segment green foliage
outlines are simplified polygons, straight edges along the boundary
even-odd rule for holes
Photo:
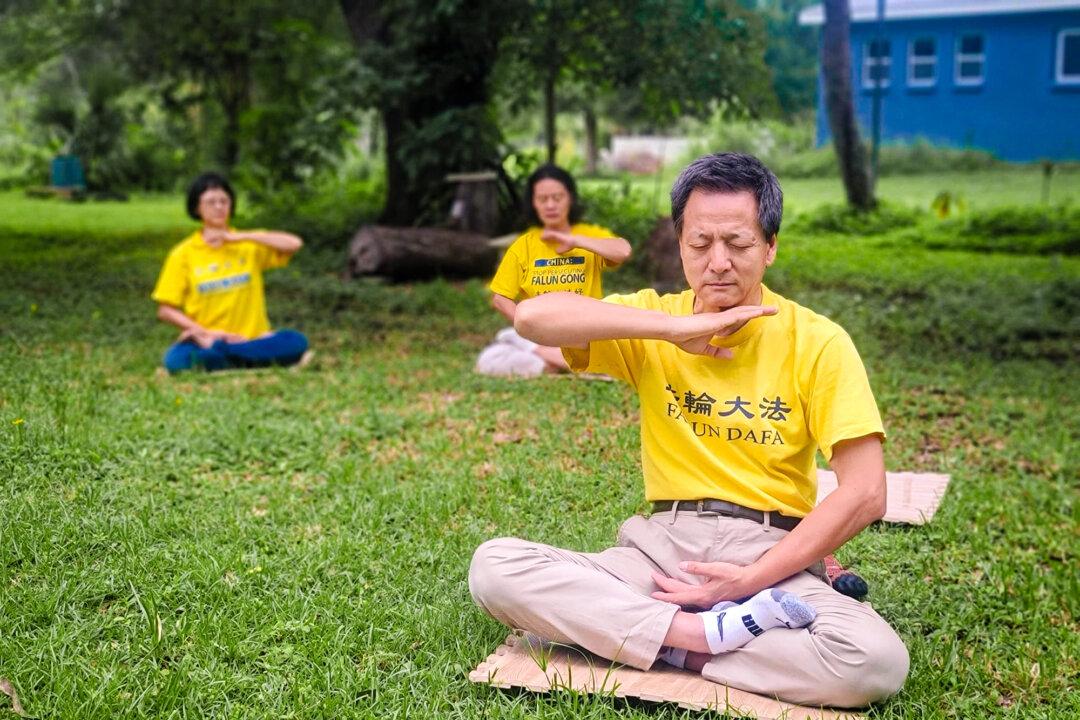
[[[828,204],[797,217],[789,227],[792,232],[811,234],[831,233],[866,236],[877,235],[898,229],[912,227],[926,217],[926,213],[912,208],[882,201],[872,212],[861,212],[845,204]]]
[[[1007,206],[984,211],[944,224],[939,237],[931,236],[926,239],[927,246],[1020,254],[1049,254],[1060,253],[1068,255],[1080,255],[1080,208],[1073,205],[1051,206]]]
[[[295,185],[284,188],[260,202],[246,219],[254,227],[283,228],[300,235],[310,248],[343,251],[348,241],[361,224],[374,222],[381,210],[385,197],[385,186],[379,178],[356,180],[333,176],[325,176],[317,179],[310,185]]]
[[[645,190],[625,184],[618,186],[608,183],[588,183],[582,185],[580,194],[585,207],[585,217],[587,221],[606,227],[629,241],[636,250],[642,248],[661,213],[657,212],[653,200]],[[640,260],[640,255],[635,255],[630,262],[637,264]]]

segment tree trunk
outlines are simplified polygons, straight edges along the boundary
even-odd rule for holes
[[[822,69],[826,109],[848,202],[852,206],[860,210],[871,210],[876,204],[869,170],[866,150],[861,140],[855,116],[851,79],[850,23],[848,0],[824,0],[825,19],[822,40]]]
[[[499,34],[468,36],[462,27],[490,27],[492,14],[506,14],[502,9],[480,3],[452,3],[447,12],[418,18],[404,10],[402,4],[381,0],[340,0],[341,8],[361,61],[383,80],[378,84],[382,98],[379,109],[386,133],[387,201],[379,221],[395,225],[435,224],[445,219],[453,199],[453,187],[444,181],[447,174],[495,169],[500,165],[499,134],[488,111],[488,78],[498,56]],[[393,61],[395,56],[408,57],[427,72],[418,87],[395,75],[404,64]]]
[[[427,227],[405,228],[378,226],[365,226],[360,228],[350,243],[346,276],[375,275],[387,277],[397,281],[424,279],[440,276],[457,277],[490,277],[494,271],[499,253],[498,249],[491,246],[489,238],[482,234]]]
[[[544,90],[544,123],[547,148],[547,163],[555,163],[557,146],[556,129],[556,69],[552,68],[545,77]]]
[[[652,287],[663,293],[685,289],[686,281],[682,266],[678,240],[671,217],[665,216],[658,219],[644,245],[644,259],[647,275]]]
[[[584,115],[586,155],[586,174],[595,174],[597,170],[598,160],[598,124],[597,117],[593,108],[589,106],[584,109]]]

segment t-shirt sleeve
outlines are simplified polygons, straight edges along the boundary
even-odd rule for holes
[[[818,358],[813,372],[808,411],[810,431],[827,460],[831,460],[834,445],[842,441],[874,434],[884,440],[885,432],[863,363],[850,337],[844,332],[840,332],[828,341]]]
[[[640,378],[645,356],[643,341],[636,339],[592,341],[587,349],[563,348],[562,353],[572,371],[605,374],[625,381],[636,388]],[[657,309],[648,306],[640,292],[628,295],[611,295],[601,300],[604,302],[646,309]]]
[[[186,256],[179,248],[174,248],[167,257],[151,296],[155,302],[166,304],[177,307],[183,307],[188,291],[188,272]]]
[[[521,245],[523,241],[520,237],[506,251],[489,286],[490,291],[516,301],[520,293],[523,274],[523,260],[521,254]]]

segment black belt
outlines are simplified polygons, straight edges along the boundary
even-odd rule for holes
[[[764,525],[766,512],[744,507],[727,501],[712,499],[699,500],[659,501],[653,503],[652,512],[656,513],[670,511],[676,503],[679,510],[695,512],[699,515],[720,515],[753,520]],[[775,510],[767,513],[770,525],[788,531],[794,529],[802,518],[783,515]]]

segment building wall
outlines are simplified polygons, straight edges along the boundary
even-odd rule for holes
[[[1080,160],[1080,85],[1063,85],[1056,82],[1055,69],[1058,31],[1067,28],[1080,28],[1080,11],[1069,11],[887,21],[883,35],[891,41],[891,85],[882,91],[882,135],[884,142],[910,142],[922,137],[936,144],[984,149],[1005,160],[1026,161],[1041,159]],[[877,33],[876,23],[852,24],[852,72],[858,119],[867,139],[870,134],[873,91],[862,86],[864,47]],[[985,66],[982,86],[959,86],[954,79],[955,44],[959,35],[980,32],[984,38]],[[934,87],[909,87],[907,69],[909,41],[928,35],[937,39],[937,79]],[[819,82],[817,135],[819,143],[828,142],[830,135]]]

